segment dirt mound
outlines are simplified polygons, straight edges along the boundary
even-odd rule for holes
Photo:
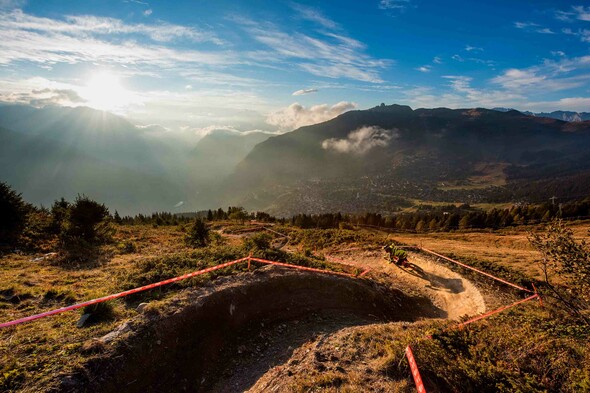
[[[130,392],[205,391],[225,387],[231,391],[247,389],[270,367],[288,355],[299,344],[312,337],[315,331],[330,332],[346,326],[393,321],[413,321],[423,318],[446,317],[446,312],[435,305],[427,298],[410,296],[398,289],[389,288],[367,280],[298,271],[274,267],[265,267],[250,273],[219,279],[206,287],[187,290],[161,308],[159,313],[148,313],[126,323],[119,337],[107,344],[109,350],[88,363],[85,372],[67,379],[67,391],[118,392],[122,390]],[[239,368],[232,355],[244,353],[251,367],[239,378],[229,381]],[[274,344],[265,355],[265,333]],[[231,372],[224,374],[225,366],[230,366]],[[267,365],[260,362],[267,355]],[[264,339],[256,344],[257,337]]]

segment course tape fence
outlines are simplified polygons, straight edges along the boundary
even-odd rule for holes
[[[197,276],[208,273],[247,261],[250,269],[250,262],[256,262],[307,271],[319,273],[343,276],[355,278],[365,274],[358,275],[321,269],[307,267],[281,262],[272,261],[249,256],[211,267],[172,278],[132,289],[68,306],[25,317],[2,323],[0,323],[0,328],[3,328],[20,324],[78,309],[88,306],[127,296],[152,289]]]
[[[534,293],[536,294],[530,296],[526,298],[513,303],[485,313],[463,322],[458,324],[456,327],[461,328],[467,325],[480,320],[488,317],[492,315],[497,314],[507,309],[514,307],[518,305],[529,301],[536,298],[540,300],[541,299],[538,293]]]
[[[495,276],[491,274],[471,266],[455,260],[433,251],[423,247],[416,247],[416,248],[425,252],[443,259],[448,261],[486,276],[492,279],[513,287],[530,293],[534,293],[534,291],[528,289]]]
[[[537,293],[526,298],[513,303],[488,312],[460,323],[450,328],[456,328],[460,329],[467,325],[478,321],[511,308],[534,299],[537,298],[542,306],[541,296]],[[417,391],[421,393],[426,391],[418,369],[417,363],[409,345],[408,345],[405,352],[416,387]],[[425,339],[432,339],[432,335],[427,335]]]
[[[462,322],[452,327],[460,329],[470,324],[481,320],[534,299],[538,299],[541,306],[543,305],[542,299],[533,283],[532,282],[533,291],[505,280],[488,273],[481,270],[425,248],[416,246],[402,246],[399,248],[413,249],[422,251],[476,272],[499,282],[529,293],[533,293],[534,294],[508,305],[495,309]],[[420,393],[426,392],[423,382],[419,373],[418,367],[410,347],[409,344],[406,348],[406,356],[413,376],[417,391]],[[432,339],[432,336],[428,334],[427,339]]]
[[[455,325],[453,328],[460,328],[491,316],[534,299],[538,299],[542,307],[542,300],[533,283],[533,290],[528,289],[471,266],[448,257],[423,247],[413,246],[397,246],[400,248],[422,251],[458,265],[464,268],[471,270],[497,281],[528,293],[534,293],[531,296],[513,303],[485,313]],[[410,346],[408,345],[405,352],[418,393],[425,393],[426,390],[419,372],[418,366],[414,357]],[[332,256],[327,255],[326,259],[337,263],[348,264],[346,261]],[[359,250],[363,250],[363,247],[355,247],[346,249],[334,251],[337,252]],[[431,339],[432,335],[425,338]],[[363,272],[361,276],[367,273]]]
[[[0,323],[0,328],[3,328],[28,322],[92,305],[123,297],[176,282],[208,273],[247,261],[249,269],[251,262],[255,262],[313,272],[354,278],[363,276],[371,270],[369,268],[358,275],[308,267],[279,262],[249,256],[197,271],[140,287],[60,308],[2,323]],[[421,250],[479,273],[493,279],[521,290],[534,294],[526,298],[506,306],[501,307],[460,323],[454,327],[460,328],[531,300],[537,298],[542,306],[542,300],[533,284],[533,291],[527,289],[494,276],[490,274],[437,253],[422,247],[407,247]],[[418,393],[426,393],[426,391],[417,364],[410,346],[407,345],[405,352]],[[329,257],[335,261],[351,266],[345,261],[337,260],[337,258]],[[429,336],[426,338],[433,338]]]
[[[405,350],[405,352],[411,371],[418,393],[427,393],[423,383],[419,370],[412,351],[410,346],[408,345]]]

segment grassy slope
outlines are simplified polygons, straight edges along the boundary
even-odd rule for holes
[[[117,228],[115,244],[103,248],[101,263],[77,268],[60,267],[47,260],[32,262],[35,256],[11,254],[0,259],[0,290],[5,299],[14,293],[21,300],[12,302],[0,299],[1,321],[9,320],[60,307],[75,301],[87,300],[175,274],[196,270],[200,267],[241,256],[240,239],[230,238],[225,246],[196,252],[183,244],[184,233],[177,227],[123,226]],[[510,362],[509,349],[516,349],[526,337],[530,350],[522,358],[528,361],[532,357],[536,368],[526,371],[533,374],[542,372],[541,360],[562,355],[571,365],[579,380],[590,380],[590,369],[579,366],[590,356],[590,351],[583,349],[584,336],[566,324],[557,323],[546,309],[539,311],[535,305],[529,305],[503,318],[489,330],[479,330],[467,337],[448,337],[441,341],[417,345],[416,352],[431,379],[441,374],[445,382],[452,386],[470,378],[481,378],[486,371],[490,378],[505,378],[499,370],[488,370],[495,361]],[[55,380],[55,376],[82,365],[89,355],[88,339],[104,336],[124,319],[135,315],[135,306],[141,299],[129,303],[113,301],[116,319],[79,329],[74,326],[81,313],[71,312],[0,331],[0,391],[36,391]],[[526,232],[513,230],[488,233],[395,234],[390,237],[411,244],[420,244],[446,254],[453,254],[461,259],[479,258],[508,266],[530,275],[537,274],[533,266],[536,255],[526,242]],[[294,240],[291,246],[309,252],[326,247],[367,244],[382,244],[384,235],[365,231],[307,230],[280,228],[279,232],[289,231]],[[381,366],[376,369],[395,386],[407,375],[404,363],[398,370],[388,363],[404,344],[399,332],[392,332],[385,326],[382,331],[371,333],[365,340],[367,352],[355,345],[362,353],[357,355]],[[550,360],[545,371],[554,380],[565,381],[566,368],[561,362],[553,367]],[[445,363],[449,360],[441,349],[445,345],[454,345],[463,351],[452,356],[466,359],[461,364]],[[519,359],[513,366],[501,366],[512,373],[511,383],[518,383],[519,367],[526,367]],[[588,237],[589,222],[574,224],[575,235]],[[402,336],[420,334],[424,327],[409,327]],[[470,360],[470,351],[477,351],[484,359],[481,364]],[[123,251],[125,241],[131,241],[137,250],[129,254]],[[310,369],[310,379],[293,380],[302,387],[314,382]],[[174,290],[149,295],[158,298],[173,295]],[[362,387],[362,378],[357,382],[345,380],[344,385]],[[429,356],[435,356],[442,363],[438,365],[428,362]],[[478,339],[490,343],[489,348],[478,346]],[[504,347],[504,352],[498,353],[493,346]],[[324,386],[329,390],[335,388],[328,383]],[[532,349],[534,345],[542,345],[540,350]],[[474,367],[475,371],[469,375],[469,369]]]
[[[448,255],[452,254],[465,260],[484,260],[517,270],[533,278],[541,279],[541,272],[535,262],[539,254],[533,250],[527,239],[528,231],[542,231],[542,226],[534,227],[521,227],[485,232],[439,232],[424,234],[403,233],[390,235],[395,239],[405,243],[419,245]],[[575,237],[581,239],[590,237],[590,221],[585,221],[568,223],[574,232]]]
[[[72,303],[100,297],[121,290],[117,277],[132,266],[134,260],[143,256],[160,256],[184,250],[183,234],[175,228],[168,227],[154,228],[146,226],[120,227],[116,233],[116,244],[103,250],[103,262],[90,266],[74,268],[65,268],[55,265],[49,260],[33,262],[33,256],[12,254],[0,259],[0,290],[17,295],[22,300],[16,304],[8,301],[0,301],[3,321],[15,319],[61,307]],[[108,321],[82,329],[75,328],[80,312],[73,311],[0,331],[0,391],[16,388],[33,391],[45,381],[49,380],[65,368],[72,369],[84,361],[85,355],[81,350],[86,339],[101,336],[113,329],[123,319],[136,313],[120,301],[113,302],[117,318],[113,321]],[[136,254],[122,254],[117,249],[117,242],[133,241],[138,249]],[[53,297],[49,291],[55,291]]]
[[[220,244],[213,244],[203,249],[193,249],[184,244],[185,232],[181,227],[154,227],[147,225],[134,226],[117,226],[113,244],[101,248],[98,260],[94,263],[82,266],[61,266],[50,258],[33,261],[43,255],[28,255],[10,254],[0,258],[0,321],[7,321],[43,312],[166,279],[246,256],[249,252],[243,248],[241,238],[229,237]],[[142,301],[158,300],[175,295],[175,290],[202,282],[221,274],[231,274],[244,270],[245,266],[237,265],[219,271],[133,296],[109,302],[114,310],[114,318],[79,329],[76,325],[82,311],[73,311],[0,330],[0,391],[37,391],[54,381],[58,374],[70,371],[83,364],[90,354],[89,339],[101,337],[112,330],[124,320],[136,314],[136,306]],[[287,255],[271,252],[267,255],[253,255],[321,268],[342,269],[336,266],[328,266],[324,262],[296,255]],[[133,245],[134,251],[125,251],[126,242]],[[243,226],[230,224],[238,229]]]

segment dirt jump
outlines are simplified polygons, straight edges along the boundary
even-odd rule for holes
[[[263,267],[252,272],[218,279],[202,287],[185,290],[159,308],[139,315],[97,343],[103,346],[102,352],[82,372],[67,378],[67,391],[120,392],[122,387],[129,392],[219,391],[223,392],[264,391],[272,377],[271,370],[288,363],[296,351],[309,343],[366,325],[437,318],[457,319],[465,315],[474,315],[485,311],[484,300],[475,286],[455,272],[417,253],[409,253],[410,267],[403,268],[387,263],[381,251],[356,251],[338,255],[338,259],[357,268],[372,270],[363,278],[354,278],[300,271],[273,266]],[[275,383],[275,391],[286,391]]]

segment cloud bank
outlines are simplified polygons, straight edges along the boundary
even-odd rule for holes
[[[386,130],[379,127],[371,126],[365,126],[349,133],[346,139],[340,139],[332,138],[324,140],[321,145],[324,150],[332,150],[339,153],[347,153],[361,155],[376,147],[385,147],[389,145],[390,141],[398,135],[396,130]]]
[[[330,120],[335,117],[345,112],[356,108],[358,106],[355,103],[342,101],[330,107],[328,104],[317,105],[307,108],[298,103],[292,104],[286,108],[279,110],[268,115],[266,122],[277,127],[281,130],[286,131],[295,129],[307,125],[315,124]]]

